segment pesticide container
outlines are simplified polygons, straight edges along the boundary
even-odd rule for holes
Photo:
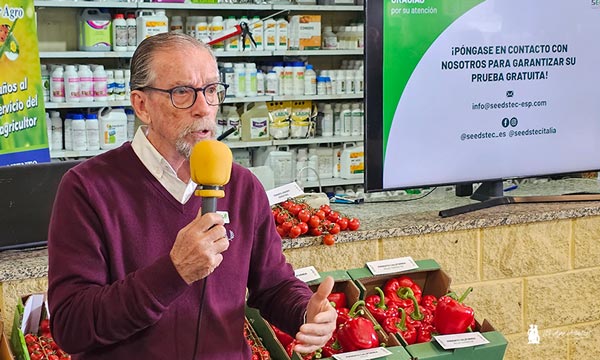
[[[354,179],[361,178],[364,174],[364,146],[358,146],[354,143],[345,143],[345,149],[341,152],[340,167],[340,177],[346,179]]]
[[[242,129],[241,136],[242,141],[258,141],[269,140],[270,137],[269,132],[269,112],[265,102],[255,102],[253,108],[247,109],[248,103],[244,104],[244,112],[241,116]]]
[[[274,175],[274,183],[276,187],[279,186],[290,183],[295,179],[292,160],[293,160],[293,153],[286,147],[284,146],[277,149],[268,153],[265,165],[270,167],[273,171]]]
[[[111,33],[111,14],[102,12],[98,9],[92,8],[82,10],[79,19],[79,50],[86,51],[110,51],[112,42]]]
[[[116,108],[104,107],[99,110],[98,115],[99,125],[100,147],[101,149],[106,150],[115,148],[127,141],[127,116],[123,108]]]
[[[157,34],[169,32],[168,20],[164,10],[151,10],[145,9],[136,11],[137,43],[138,45],[146,38]]]

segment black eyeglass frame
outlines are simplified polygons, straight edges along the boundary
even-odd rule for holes
[[[136,90],[143,91],[147,89],[161,92],[168,93],[172,104],[175,108],[180,109],[188,109],[192,107],[196,102],[198,97],[198,92],[202,91],[205,100],[208,105],[213,106],[218,106],[224,103],[226,96],[227,89],[229,88],[229,84],[224,83],[220,82],[215,82],[204,85],[204,87],[195,88],[191,86],[185,85],[181,85],[168,89],[163,89],[150,86],[145,86],[135,89]],[[193,100],[190,105],[186,107],[182,107],[175,105],[173,98],[173,93],[175,90],[183,88],[194,90]],[[221,101],[219,103],[215,104],[210,103],[205,92],[210,86],[220,85],[224,87],[224,94]]]

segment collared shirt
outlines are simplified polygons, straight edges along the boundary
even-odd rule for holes
[[[147,126],[141,125],[138,129],[131,144],[132,148],[143,164],[170,194],[181,203],[184,204],[190,199],[197,187],[197,185],[191,179],[187,184],[178,178],[176,172],[163,156],[157,150],[149,141],[146,136]]]

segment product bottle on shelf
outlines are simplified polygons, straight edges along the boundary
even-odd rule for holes
[[[337,49],[338,47],[338,40],[336,34],[332,31],[332,27],[330,26],[324,26],[324,29],[322,35],[322,48],[326,50],[330,50]]]
[[[341,103],[336,103],[334,107],[333,113],[334,117],[334,127],[333,131],[334,133],[334,137],[337,137],[342,136],[343,127],[342,122],[341,113],[342,107]]]
[[[277,22],[272,18],[263,21],[264,34],[263,32],[264,50],[272,51],[277,49]]]
[[[68,113],[66,114],[63,127],[64,129],[64,149],[69,151],[73,150],[72,141],[72,119],[73,113]]]
[[[245,97],[246,93],[246,71],[244,63],[234,63],[234,80],[236,92],[235,93],[235,97],[240,98]]]
[[[52,125],[50,117],[50,114],[47,112],[45,112],[46,129],[47,135],[48,140],[47,141],[49,150],[52,151],[53,147],[52,136]]]
[[[257,96],[257,69],[255,63],[245,63],[245,70],[246,92],[245,96],[250,97]]]
[[[288,22],[287,20],[283,18],[279,18],[277,21],[277,44],[276,49],[279,50],[287,50],[288,48]]]
[[[79,79],[80,95],[80,102],[91,102],[94,100],[93,79],[93,73],[88,65],[80,64],[78,72]]]
[[[114,85],[113,89],[114,99],[118,101],[122,101],[125,100],[125,80],[123,70],[114,70]]]
[[[50,115],[50,119],[52,126],[52,150],[59,151],[63,149],[63,122],[58,111],[51,111]]]
[[[41,78],[43,90],[43,96],[44,102],[48,102],[50,98],[50,72],[49,72],[46,64],[41,64]]]
[[[234,36],[225,40],[225,51],[235,51],[235,52],[239,51],[239,36]],[[225,24],[224,26],[226,30],[234,28],[237,24],[237,21],[234,16],[230,16],[225,20]]]
[[[211,37],[223,31],[224,29],[223,17],[221,16],[214,16],[212,19],[211,23],[209,26],[209,32]],[[220,41],[211,45],[212,49],[217,52],[226,50],[225,49],[225,45],[224,41]]]
[[[65,96],[65,101],[69,103],[80,102],[80,92],[79,75],[75,69],[75,65],[66,65],[64,74]]]
[[[267,75],[266,78],[266,94],[271,96],[275,95],[279,95],[279,78],[275,70],[270,70]]]
[[[98,150],[100,149],[99,126],[98,118],[96,113],[91,113],[86,115],[86,129],[87,149],[91,151]]]
[[[135,15],[134,13],[129,13],[127,16],[126,22],[127,28],[127,51],[135,51],[135,50],[137,46],[137,24],[136,20]]]
[[[172,16],[169,28],[169,31],[175,33],[183,33],[184,31],[183,23],[182,18],[181,16]]]
[[[84,115],[81,113],[76,113],[72,115],[71,130],[72,147],[73,151],[87,151],[86,123]]]
[[[236,96],[237,90],[235,79],[235,71],[232,62],[223,63],[223,67],[221,69],[221,81],[229,85],[228,90],[225,97],[231,98]]]
[[[352,134],[352,113],[350,108],[350,104],[346,103],[342,104],[342,109],[340,113],[340,117],[342,122],[342,131],[341,135],[344,136],[351,136]]]
[[[261,96],[265,95],[265,90],[266,92],[265,85],[265,76],[262,70],[257,70],[256,76],[256,80],[257,96]]]
[[[363,117],[362,111],[360,107],[359,103],[353,103],[351,109],[351,115],[352,119],[351,124],[351,136],[360,136],[361,132]]]
[[[133,138],[135,134],[135,113],[133,109],[129,108],[125,108],[125,112],[127,119],[127,139],[131,141]]]
[[[304,70],[304,95],[316,95],[317,93],[317,73],[313,70],[313,66],[309,64],[306,65],[306,70]]]
[[[112,21],[112,51],[127,51],[129,34],[128,33],[127,22],[125,19],[124,14],[120,13],[117,13]]]
[[[206,16],[194,16],[193,19],[195,22],[193,33],[193,36],[197,37],[195,38],[202,41],[210,36],[210,27],[208,23],[207,18]]]
[[[51,92],[50,93],[50,101],[54,103],[61,103],[65,102],[65,91],[64,74],[64,70],[62,66],[56,66],[52,73],[51,77],[50,88]]]
[[[264,49],[264,33],[263,22],[260,18],[259,16],[253,16],[253,17],[251,21],[251,26],[250,26],[253,37],[256,43],[256,50],[259,51],[263,51]]]
[[[107,100],[110,101],[114,101],[115,99],[115,89],[116,85],[114,77],[114,71],[112,70],[106,70],[107,80]]]
[[[106,71],[104,69],[103,65],[98,65],[94,70],[93,75],[94,102],[104,102],[108,100],[108,80]]]
[[[323,114],[321,118],[320,127],[321,131],[320,135],[324,137],[332,137],[334,134],[334,119],[333,111],[332,107],[330,103],[326,103],[323,108]]]

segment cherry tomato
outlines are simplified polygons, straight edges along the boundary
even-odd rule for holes
[[[301,222],[308,222],[311,216],[310,212],[308,210],[304,209],[303,209],[298,212],[297,217]]]
[[[326,214],[323,210],[319,210],[315,212],[315,215],[319,217],[322,221],[323,220],[326,218]]]
[[[335,223],[332,223],[328,228],[328,232],[333,235],[337,234],[339,233],[341,229],[339,224]]]
[[[348,227],[349,218],[343,217],[336,222],[339,226],[341,231],[343,231],[347,229]]]
[[[297,225],[293,225],[288,234],[289,237],[292,238],[297,238],[301,233],[301,228]]]
[[[331,211],[331,209],[330,205],[324,204],[322,205],[321,205],[319,209],[323,211],[326,214],[324,215],[328,215]]]
[[[351,218],[349,221],[348,225],[348,229],[351,231],[357,231],[360,226],[360,221],[356,218]]]
[[[309,227],[312,228],[317,228],[321,224],[321,220],[318,216],[314,215],[312,216],[311,216],[308,222]]]
[[[340,219],[341,215],[336,211],[331,211],[326,218],[332,222],[336,222]]]
[[[322,230],[318,227],[314,227],[309,229],[309,233],[314,236],[320,236],[322,234]]]
[[[292,204],[288,210],[292,215],[296,216],[302,209],[301,205],[297,204]]]
[[[279,212],[276,216],[276,222],[277,224],[281,224],[286,221],[288,220],[289,216],[286,212]]]
[[[300,227],[301,231],[301,234],[304,234],[308,232],[309,228],[308,224],[305,222],[301,222],[296,226]]]
[[[335,241],[335,237],[331,234],[327,234],[323,235],[323,240],[322,240],[324,245],[330,246],[334,245]]]
[[[281,238],[286,237],[288,233],[288,231],[285,231],[281,225],[277,225],[276,228],[277,232]]]
[[[286,221],[281,224],[281,228],[287,233],[292,228],[293,224],[290,220]]]

